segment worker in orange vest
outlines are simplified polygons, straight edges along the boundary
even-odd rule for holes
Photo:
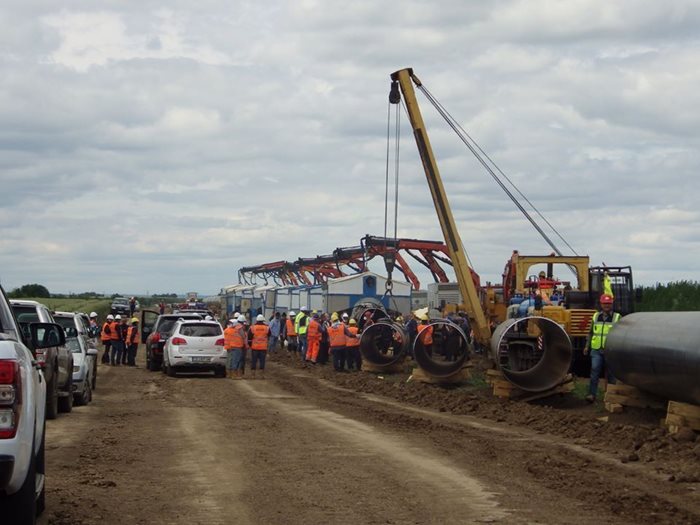
[[[348,325],[347,330],[351,333],[353,337],[346,337],[346,357],[348,370],[356,369],[358,372],[361,368],[361,361],[362,363],[360,348],[360,343],[361,335],[357,326],[357,321],[354,319],[350,319]]]
[[[321,330],[320,317],[318,313],[314,313],[309,323],[307,331],[307,339],[308,349],[306,357],[306,361],[316,364],[318,357],[322,335]]]
[[[131,322],[131,326],[128,327],[127,331],[126,340],[127,362],[128,366],[136,366],[135,362],[138,346],[139,328],[138,330],[139,319],[135,317],[132,317]]]
[[[120,326],[121,320],[121,315],[118,314],[110,324],[111,356],[111,362],[112,366],[118,366],[121,360],[123,349],[123,341],[121,335],[121,330]]]
[[[421,318],[421,324],[417,328],[417,336],[420,341],[423,345],[428,355],[432,356],[433,334],[433,327],[428,324],[429,319],[426,313]]]
[[[265,323],[264,315],[260,314],[256,316],[256,323],[249,328],[249,339],[251,351],[251,363],[252,379],[256,379],[256,370],[258,362],[260,367],[260,373],[259,378],[264,380],[264,373],[266,353],[268,348],[268,342],[270,334],[270,329]]]
[[[358,337],[351,333],[346,325],[340,321],[339,315],[335,312],[331,316],[331,324],[327,329],[328,333],[330,350],[333,360],[334,369],[339,372],[345,371],[347,355],[346,349],[347,345],[347,339]]]
[[[292,353],[296,353],[298,350],[297,339],[297,335],[295,327],[295,320],[296,314],[294,311],[290,311],[286,321],[285,331],[287,344],[287,348],[288,352]]]
[[[228,371],[227,376],[232,379],[242,379],[241,368],[241,363],[243,356],[243,352],[247,344],[247,339],[244,325],[237,318],[228,320],[227,327],[224,331],[224,347],[228,353],[227,367]]]
[[[111,324],[114,320],[113,315],[109,314],[106,319],[102,326],[100,337],[102,343],[104,347],[104,353],[102,357],[102,364],[110,364],[111,333]]]

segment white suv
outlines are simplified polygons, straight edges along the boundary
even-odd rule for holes
[[[183,371],[197,372],[204,370],[213,370],[218,377],[226,377],[226,367],[227,353],[224,347],[224,337],[221,325],[217,321],[195,320],[178,320],[169,334],[164,347],[163,358],[164,372],[171,376],[175,376],[176,372]]]
[[[3,523],[24,524],[35,524],[37,514],[44,510],[44,439],[46,400],[46,384],[39,364],[25,343],[31,345],[36,350],[65,344],[65,336],[61,327],[52,323],[32,323],[28,325],[28,335],[31,340],[24,339],[2,288],[0,288],[0,515]]]

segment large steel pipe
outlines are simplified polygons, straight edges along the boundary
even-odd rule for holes
[[[446,320],[434,320],[427,325],[432,328],[432,344],[425,345],[427,330],[422,331],[416,338],[413,347],[413,355],[420,368],[428,374],[438,378],[443,378],[451,376],[463,368],[464,364],[469,358],[469,341],[463,330],[455,324]]]
[[[700,312],[646,312],[627,315],[614,325],[607,337],[605,353],[606,361],[614,375],[624,383],[658,395],[666,399],[696,404],[700,404]]]
[[[568,373],[573,355],[572,344],[565,330],[557,323],[547,318],[534,316],[522,318],[506,320],[495,329],[491,339],[491,356],[507,380],[517,387],[525,391],[540,392],[551,389],[562,383]]]
[[[409,338],[407,333],[401,325],[387,320],[381,320],[368,326],[363,330],[360,341],[360,349],[363,359],[377,367],[382,367],[389,368],[403,360],[409,347]]]

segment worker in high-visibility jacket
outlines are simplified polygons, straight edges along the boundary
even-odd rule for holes
[[[286,320],[285,325],[285,333],[287,344],[287,351],[290,353],[296,353],[298,349],[297,339],[296,324],[296,314],[294,311],[290,311]]]
[[[348,370],[361,370],[362,359],[360,349],[360,342],[361,336],[355,319],[350,319],[348,323],[347,329],[353,337],[346,337],[346,358]]]
[[[309,321],[309,311],[307,306],[302,306],[300,313],[297,314],[295,318],[295,331],[297,335],[298,345],[301,361],[306,361],[308,349],[307,333]]]
[[[111,365],[116,366],[120,364],[123,351],[123,340],[121,336],[121,315],[118,314],[110,324],[111,355]]]
[[[238,318],[228,320],[226,329],[224,331],[224,347],[228,353],[227,366],[227,377],[234,379],[242,379],[241,368],[241,362],[243,358],[243,352],[246,347],[247,339],[245,329],[243,323],[240,323]]]
[[[346,348],[348,339],[358,337],[349,331],[347,326],[341,321],[337,313],[333,312],[330,319],[331,323],[327,329],[329,340],[329,346],[333,361],[334,369],[339,372],[345,371],[347,356]]]
[[[256,370],[259,364],[260,372],[258,376],[260,379],[264,379],[264,371],[270,333],[270,329],[265,323],[265,317],[260,313],[256,318],[256,323],[249,328],[249,340],[251,351],[251,378],[256,379]]]
[[[432,355],[433,335],[433,327],[428,324],[429,318],[427,314],[423,314],[421,317],[421,324],[417,328],[417,336],[418,340],[422,343],[428,355]]]
[[[131,325],[127,328],[126,342],[127,362],[128,366],[136,366],[135,361],[138,347],[139,329],[139,319],[135,317],[131,317]]]
[[[318,313],[314,313],[311,320],[309,321],[307,329],[306,336],[308,346],[308,350],[306,353],[306,361],[316,364],[318,357],[322,335],[321,330],[320,317]]]
[[[612,327],[621,318],[620,314],[613,311],[614,298],[610,295],[605,293],[599,299],[601,310],[595,313],[592,318],[589,334],[584,351],[584,355],[591,354],[591,369],[589,385],[589,392],[585,399],[592,404],[596,400],[599,380],[601,373],[605,367],[607,383],[612,384],[616,382],[611,370],[605,365],[605,347],[608,333]]]
[[[113,315],[109,314],[106,318],[105,322],[103,323],[100,335],[101,341],[104,347],[104,353],[102,357],[102,363],[107,364],[111,363],[110,362],[111,336],[111,324],[114,320]]]

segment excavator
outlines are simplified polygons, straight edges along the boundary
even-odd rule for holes
[[[634,307],[631,267],[590,267],[588,256],[563,254],[503,181],[513,184],[425,87],[410,67],[391,73],[390,104],[403,104],[408,115],[429,188],[461,294],[462,304],[451,306],[452,311],[464,310],[468,317],[475,344],[490,351],[489,355],[506,379],[524,391],[539,392],[553,389],[563,381],[572,368],[575,373],[585,375],[587,361],[581,356],[598,296],[602,293],[604,282],[613,283],[617,312],[630,313]],[[423,93],[550,246],[554,250],[550,255],[526,256],[514,251],[506,265],[501,284],[481,286],[471,277],[476,274],[469,264],[440,174],[413,86]],[[566,281],[559,277],[570,271],[576,280]],[[546,267],[537,274],[531,273],[533,267]]]

